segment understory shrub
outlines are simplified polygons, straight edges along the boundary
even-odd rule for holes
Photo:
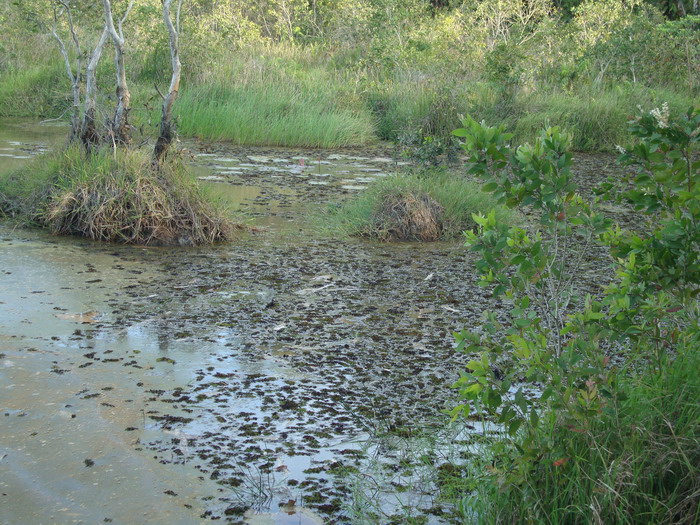
[[[477,491],[464,499],[464,519],[489,523],[512,522],[577,524],[592,523],[697,523],[700,518],[700,419],[700,393],[697,377],[688,378],[688,367],[700,363],[700,312],[696,298],[700,290],[700,159],[700,109],[691,109],[676,118],[666,104],[629,122],[629,130],[637,142],[619,158],[632,171],[624,181],[611,181],[600,189],[602,195],[629,203],[641,216],[635,230],[624,230],[594,210],[596,205],[578,195],[571,178],[570,138],[555,128],[546,130],[534,144],[511,148],[511,135],[468,118],[457,132],[470,158],[470,171],[486,179],[484,189],[512,207],[528,207],[540,219],[535,229],[502,226],[492,214],[473,217],[479,225],[477,232],[467,232],[468,245],[476,254],[481,283],[512,306],[506,315],[488,311],[480,328],[466,328],[456,335],[459,349],[476,356],[455,385],[464,401],[452,411],[453,417],[490,417],[498,431],[490,442],[488,462],[475,469]],[[586,257],[593,249],[612,254],[609,285],[583,291],[577,282],[586,270]]]

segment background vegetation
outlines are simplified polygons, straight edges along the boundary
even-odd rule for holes
[[[182,59],[185,70],[183,91],[178,110],[184,133],[212,140],[225,139],[244,144],[272,144],[333,147],[364,144],[376,139],[403,140],[413,135],[447,137],[462,113],[513,129],[516,141],[532,140],[544,124],[559,125],[573,136],[573,149],[600,150],[624,142],[625,124],[637,105],[654,106],[668,100],[672,110],[685,110],[700,92],[700,15],[693,0],[676,1],[656,0],[532,0],[255,0],[189,0],[182,18]],[[0,116],[23,115],[58,117],[66,109],[68,89],[61,71],[59,56],[47,31],[52,19],[48,1],[28,0],[0,5]],[[160,23],[157,1],[138,0],[125,29],[128,56],[127,67],[135,98],[132,119],[147,130],[154,116],[155,84],[165,87],[168,75],[167,36]],[[101,17],[90,1],[76,1],[82,36],[97,38]],[[103,80],[112,75],[109,60],[103,61],[99,75]],[[114,2],[117,10],[124,8],[125,0]]]

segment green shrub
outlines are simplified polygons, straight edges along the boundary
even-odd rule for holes
[[[636,231],[623,231],[595,212],[594,207],[576,194],[566,136],[555,129],[547,130],[533,146],[510,147],[511,135],[468,119],[457,132],[470,156],[470,171],[487,179],[484,189],[511,206],[530,206],[540,218],[536,231],[501,226],[492,215],[474,217],[480,228],[467,234],[469,247],[476,252],[480,282],[513,306],[504,316],[488,311],[480,327],[456,334],[459,349],[480,356],[471,360],[455,385],[464,401],[451,412],[455,418],[475,410],[478,418],[488,413],[502,432],[492,440],[489,474],[481,477],[477,515],[485,522],[576,523],[697,523],[700,517],[699,380],[688,381],[687,368],[700,362],[700,313],[696,299],[700,284],[700,161],[696,160],[700,141],[700,109],[692,109],[675,118],[666,104],[631,121],[628,129],[638,141],[619,159],[636,170],[626,179],[619,198],[628,201],[642,216]],[[577,289],[576,278],[594,241],[610,248],[618,277],[595,298]],[[535,383],[541,395],[525,396],[526,385]],[[615,181],[601,190],[609,194],[616,189]]]

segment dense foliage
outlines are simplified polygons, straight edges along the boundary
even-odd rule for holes
[[[638,103],[657,106],[667,99],[674,110],[685,109],[700,90],[700,14],[693,0],[674,1],[612,0],[563,1],[315,0],[188,0],[183,5],[181,45],[185,87],[179,113],[188,124],[187,133],[213,139],[230,139],[238,142],[326,146],[360,144],[375,137],[395,139],[406,133],[446,138],[461,113],[508,125],[519,141],[532,140],[543,126],[554,123],[573,135],[574,149],[604,149],[623,141],[626,121]],[[59,115],[66,106],[67,83],[56,66],[57,51],[47,34],[52,18],[48,1],[27,0],[0,5],[0,74],[0,115],[23,114]],[[138,0],[125,27],[127,67],[134,96],[132,103],[135,122],[145,126],[153,118],[154,82],[164,86],[168,76],[167,35],[160,23],[158,1]],[[97,39],[102,18],[91,2],[76,1],[76,22],[86,42]],[[97,74],[103,81],[113,75],[107,60]],[[317,118],[301,119],[298,108],[308,107]],[[321,137],[311,129],[318,118],[327,132]],[[122,12],[127,2],[115,0],[115,17]],[[265,107],[264,115],[252,118],[252,107]],[[290,125],[280,124],[290,115]]]
[[[621,148],[621,163],[635,168],[617,195],[618,181],[609,182],[600,192],[629,202],[644,218],[630,232],[615,226],[577,194],[571,176],[567,137],[555,129],[547,130],[533,146],[510,147],[505,132],[467,119],[465,127],[456,131],[471,159],[471,171],[487,179],[484,189],[493,192],[503,203],[536,211],[539,221],[535,230],[501,225],[493,215],[475,217],[480,229],[467,233],[469,247],[477,253],[481,283],[513,304],[507,319],[488,313],[480,329],[466,329],[457,335],[460,350],[478,354],[456,385],[465,402],[454,409],[453,416],[488,413],[496,417],[504,438],[495,441],[490,475],[485,476],[479,503],[490,518],[559,523],[696,523],[700,514],[698,457],[700,453],[699,382],[687,376],[687,366],[697,366],[700,331],[698,323],[700,200],[698,146],[700,142],[700,109],[692,108],[675,119],[664,105],[631,121],[630,132],[639,141],[627,151]],[[595,296],[583,292],[578,277],[586,265],[586,257],[596,244],[609,248],[618,276]],[[534,396],[527,396],[527,385],[540,391]]]

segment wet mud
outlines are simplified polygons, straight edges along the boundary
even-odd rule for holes
[[[314,238],[305,218],[313,210],[359,190],[372,179],[383,176],[397,163],[383,152],[303,152],[190,144],[200,177],[245,210],[263,230],[224,247],[175,249],[111,246],[0,226],[0,486],[0,522],[235,523],[349,523],[370,515],[375,523],[403,523],[409,514],[427,523],[451,523],[454,510],[441,501],[435,488],[441,466],[468,461],[478,437],[479,421],[450,426],[441,411],[457,402],[451,386],[468,358],[454,351],[452,331],[479,325],[483,309],[504,307],[477,285],[469,254],[459,243],[389,244]],[[585,156],[580,166],[601,178],[613,169],[608,157]],[[608,277],[591,272],[585,277],[591,290]],[[25,148],[49,147],[24,139]]]

